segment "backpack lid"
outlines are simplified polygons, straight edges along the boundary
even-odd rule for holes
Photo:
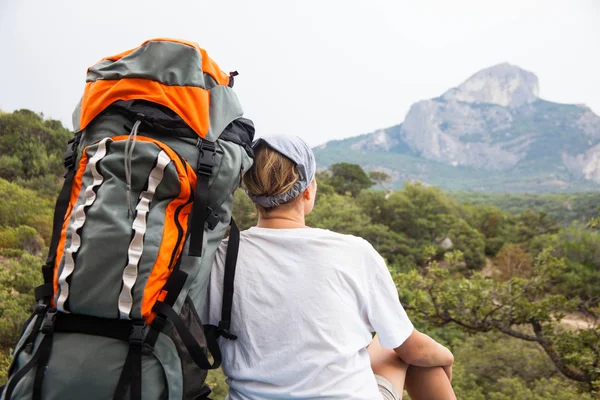
[[[142,99],[163,105],[176,113],[202,138],[206,137],[210,129],[210,90],[217,86],[230,87],[233,81],[231,76],[220,70],[218,66],[197,43],[182,40],[159,38],[146,41],[141,46],[103,59],[88,69],[85,90],[79,108],[79,130],[83,130],[96,116],[113,103],[120,100]],[[237,97],[231,96],[229,100],[237,103]],[[232,104],[234,108],[240,104]]]

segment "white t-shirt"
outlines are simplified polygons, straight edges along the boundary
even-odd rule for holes
[[[290,229],[270,229],[253,227],[241,233],[234,289],[231,331],[239,337],[236,341],[219,338],[223,357],[222,367],[230,387],[229,400],[262,399],[381,399],[366,348],[371,342],[371,332],[377,331],[382,347],[395,348],[402,344],[413,331],[413,327],[399,301],[396,288],[383,259],[367,241],[357,237],[314,228]],[[218,324],[221,314],[223,275],[227,240],[216,251],[203,318],[205,323]]]

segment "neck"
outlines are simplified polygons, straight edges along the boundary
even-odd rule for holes
[[[304,213],[299,210],[281,210],[275,209],[267,213],[260,214],[258,220],[257,227],[275,229],[285,229],[306,228],[305,222]]]

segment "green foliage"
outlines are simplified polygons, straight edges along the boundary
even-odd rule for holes
[[[0,348],[7,348],[14,345],[17,340],[24,322],[30,314],[34,301],[33,292],[35,287],[39,286],[42,282],[40,271],[42,260],[37,257],[24,253],[18,258],[0,258]]]
[[[226,377],[223,373],[222,369],[220,368],[216,370],[210,370],[206,380],[206,384],[211,388],[212,392],[210,396],[212,400],[223,400],[227,397],[228,391],[228,387],[226,383]]]
[[[600,287],[600,233],[584,229],[582,224],[564,227],[574,220],[587,221],[598,214],[599,194],[504,197],[470,194],[466,198],[419,184],[408,184],[397,192],[367,190],[375,183],[386,189],[390,177],[373,171],[368,175],[357,165],[339,164],[330,170],[317,173],[318,191],[315,209],[307,220],[308,225],[360,236],[369,241],[384,257],[394,275],[401,298],[416,326],[451,348],[456,356],[454,384],[459,399],[592,399],[588,393],[598,389],[598,323],[585,329],[571,330],[562,323],[564,315],[584,311],[598,319],[597,299]],[[46,121],[32,112],[23,110],[10,114],[0,114],[0,315],[0,384],[4,382],[9,360],[8,351],[15,343],[33,304],[33,288],[41,282],[39,255],[50,240],[54,200],[59,188],[62,158],[65,142],[72,135],[56,121]],[[243,191],[237,190],[234,201],[234,217],[242,230],[256,223],[255,208]],[[224,399],[228,391],[221,370],[209,373],[208,383],[213,387],[213,399]],[[494,280],[475,272],[486,264],[486,255]],[[425,168],[434,168],[431,162]]]
[[[0,385],[2,385],[6,383],[8,379],[8,371],[10,367],[13,351],[12,353],[12,349],[8,350],[10,351],[4,352],[0,351]]]
[[[16,238],[18,229],[22,231],[24,226],[28,226],[37,231],[42,238],[45,244],[49,244],[51,238],[51,234],[53,218],[53,200],[42,198],[35,192],[31,190],[22,188],[18,184],[9,182],[0,178],[0,198],[2,198],[2,203],[0,203],[0,248],[8,247],[13,248],[22,248],[23,243]],[[40,250],[39,246],[35,246],[31,249],[36,252]]]
[[[255,225],[257,220],[257,211],[254,205],[242,189],[238,189],[235,193],[234,198],[234,202],[232,216],[238,226],[240,230],[244,230],[250,227]]]
[[[574,312],[581,306],[577,299],[569,300],[564,295],[548,294],[549,284],[566,269],[566,261],[552,255],[552,249],[544,249],[534,260],[532,277],[526,278],[515,277],[505,281],[491,280],[476,272],[470,279],[463,277],[452,278],[449,270],[435,267],[428,268],[427,273],[422,275],[414,271],[407,274],[399,274],[395,277],[403,302],[407,309],[436,325],[455,324],[471,332],[500,332],[515,338],[535,343],[549,356],[556,368],[564,377],[583,384],[586,390],[592,391],[596,382],[600,380],[600,370],[596,367],[600,356],[598,341],[600,334],[600,324],[594,324],[585,329],[573,331],[564,327],[561,322],[567,312]],[[589,308],[589,314],[597,312]]]
[[[573,400],[592,400],[592,397],[586,393],[582,393],[576,388],[561,380],[556,378],[550,379],[538,379],[530,388],[517,376],[512,378],[502,378],[498,380],[499,392],[490,393],[489,400],[511,400],[515,399],[530,400],[545,400],[550,399]]]
[[[457,201],[462,204],[490,206],[511,214],[520,214],[528,210],[538,213],[543,212],[547,214],[561,225],[566,226],[576,221],[584,224],[594,217],[598,216],[598,208],[600,205],[600,193],[596,192],[569,194],[564,193],[542,194],[487,193],[477,192],[451,192],[450,195]]]
[[[372,182],[384,189],[385,190],[390,192],[393,180],[394,179],[390,175],[384,172],[380,171],[369,171],[368,175]]]
[[[552,288],[553,293],[562,293],[569,297],[579,297],[585,301],[591,301],[595,304],[599,303],[598,293],[600,293],[600,232],[587,230],[573,226],[554,234],[547,234],[534,238],[531,242],[531,251],[534,255],[539,253],[544,247],[553,247],[555,256],[566,258],[566,268],[558,277]]]
[[[588,226],[592,229],[596,229],[600,228],[600,216],[596,216],[598,217],[591,218],[588,223]]]
[[[327,183],[332,186],[337,193],[342,195],[348,193],[353,197],[355,197],[363,190],[371,187],[373,183],[363,169],[359,165],[342,162],[342,163],[333,164],[330,168],[331,176]]]
[[[363,227],[368,226],[371,222],[370,218],[364,214],[356,203],[353,198],[334,193],[330,195],[321,195],[319,198],[319,203],[312,213],[307,216],[307,225],[314,227],[328,229],[349,234],[358,234]]]
[[[592,398],[580,392],[581,387],[561,378],[560,374],[549,359],[539,347],[533,343],[494,333],[473,335],[456,346],[453,386],[458,399],[588,399]]]
[[[504,281],[517,277],[528,278],[533,274],[532,265],[532,257],[518,245],[507,243],[502,248],[496,257],[495,262],[497,269],[498,278]]]
[[[42,238],[34,228],[25,225],[21,225],[16,228],[9,227],[7,228],[0,228],[0,248],[11,249],[21,249],[33,254],[39,254],[44,247],[44,243]]]
[[[365,191],[358,196],[357,201],[367,215],[371,217],[372,222],[387,226],[391,231],[405,238],[404,242],[408,247],[405,255],[418,265],[424,265],[424,260],[422,255],[426,247],[439,244],[447,238],[451,241],[453,249],[457,249],[462,252],[467,266],[472,269],[480,269],[485,263],[485,237],[462,218],[467,215],[467,211],[462,209],[450,198],[438,189],[424,186],[420,184],[412,184],[389,195],[381,192]],[[440,256],[445,252],[441,247],[435,253]]]
[[[63,171],[62,160],[67,141],[73,135],[57,121],[45,120],[40,116],[28,110],[21,110],[11,113],[0,113],[0,177],[12,181],[19,179],[26,179],[47,175],[57,176]]]
[[[470,227],[467,222],[461,219],[456,219],[449,228],[447,236],[453,241],[453,247],[461,251],[467,266],[472,269],[481,269],[485,264],[485,256],[484,252],[485,246],[485,242],[483,236],[476,230]]]

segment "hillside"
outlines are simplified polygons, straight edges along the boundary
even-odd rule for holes
[[[433,99],[420,101],[414,104],[401,124],[349,139],[328,142],[314,149],[320,167],[326,167],[337,162],[354,162],[369,170],[383,170],[393,177],[396,188],[408,181],[417,181],[451,190],[498,192],[559,192],[596,191],[600,189],[600,118],[586,106],[555,103],[538,98],[539,87],[537,77],[532,73],[508,64],[500,64],[477,73],[460,85]]]
[[[572,221],[584,222],[598,198],[594,195],[499,195],[453,193],[449,195],[436,188],[413,184],[391,193],[370,189],[371,183],[364,171],[354,164],[317,174],[319,192],[314,209],[307,219],[307,225],[364,237],[384,257],[398,289],[401,301],[416,327],[450,348],[455,356],[453,385],[458,399],[470,400],[548,399],[575,400],[593,400],[600,387],[598,336],[600,316],[598,293],[600,286],[600,234],[579,224],[569,226]],[[65,143],[72,134],[57,121],[47,120],[27,109],[11,113],[0,113],[0,274],[0,386],[6,382],[11,352],[34,302],[33,290],[42,280],[40,269],[50,241],[54,203],[63,171],[61,160]],[[255,223],[254,207],[241,189],[235,195],[234,217],[243,230]],[[221,400],[228,394],[224,376],[217,371],[210,374],[208,380],[213,390],[212,399]],[[548,215],[561,215],[561,207],[571,207],[559,224]],[[592,323],[584,325],[571,317],[583,312]],[[530,333],[540,326],[539,337]]]

